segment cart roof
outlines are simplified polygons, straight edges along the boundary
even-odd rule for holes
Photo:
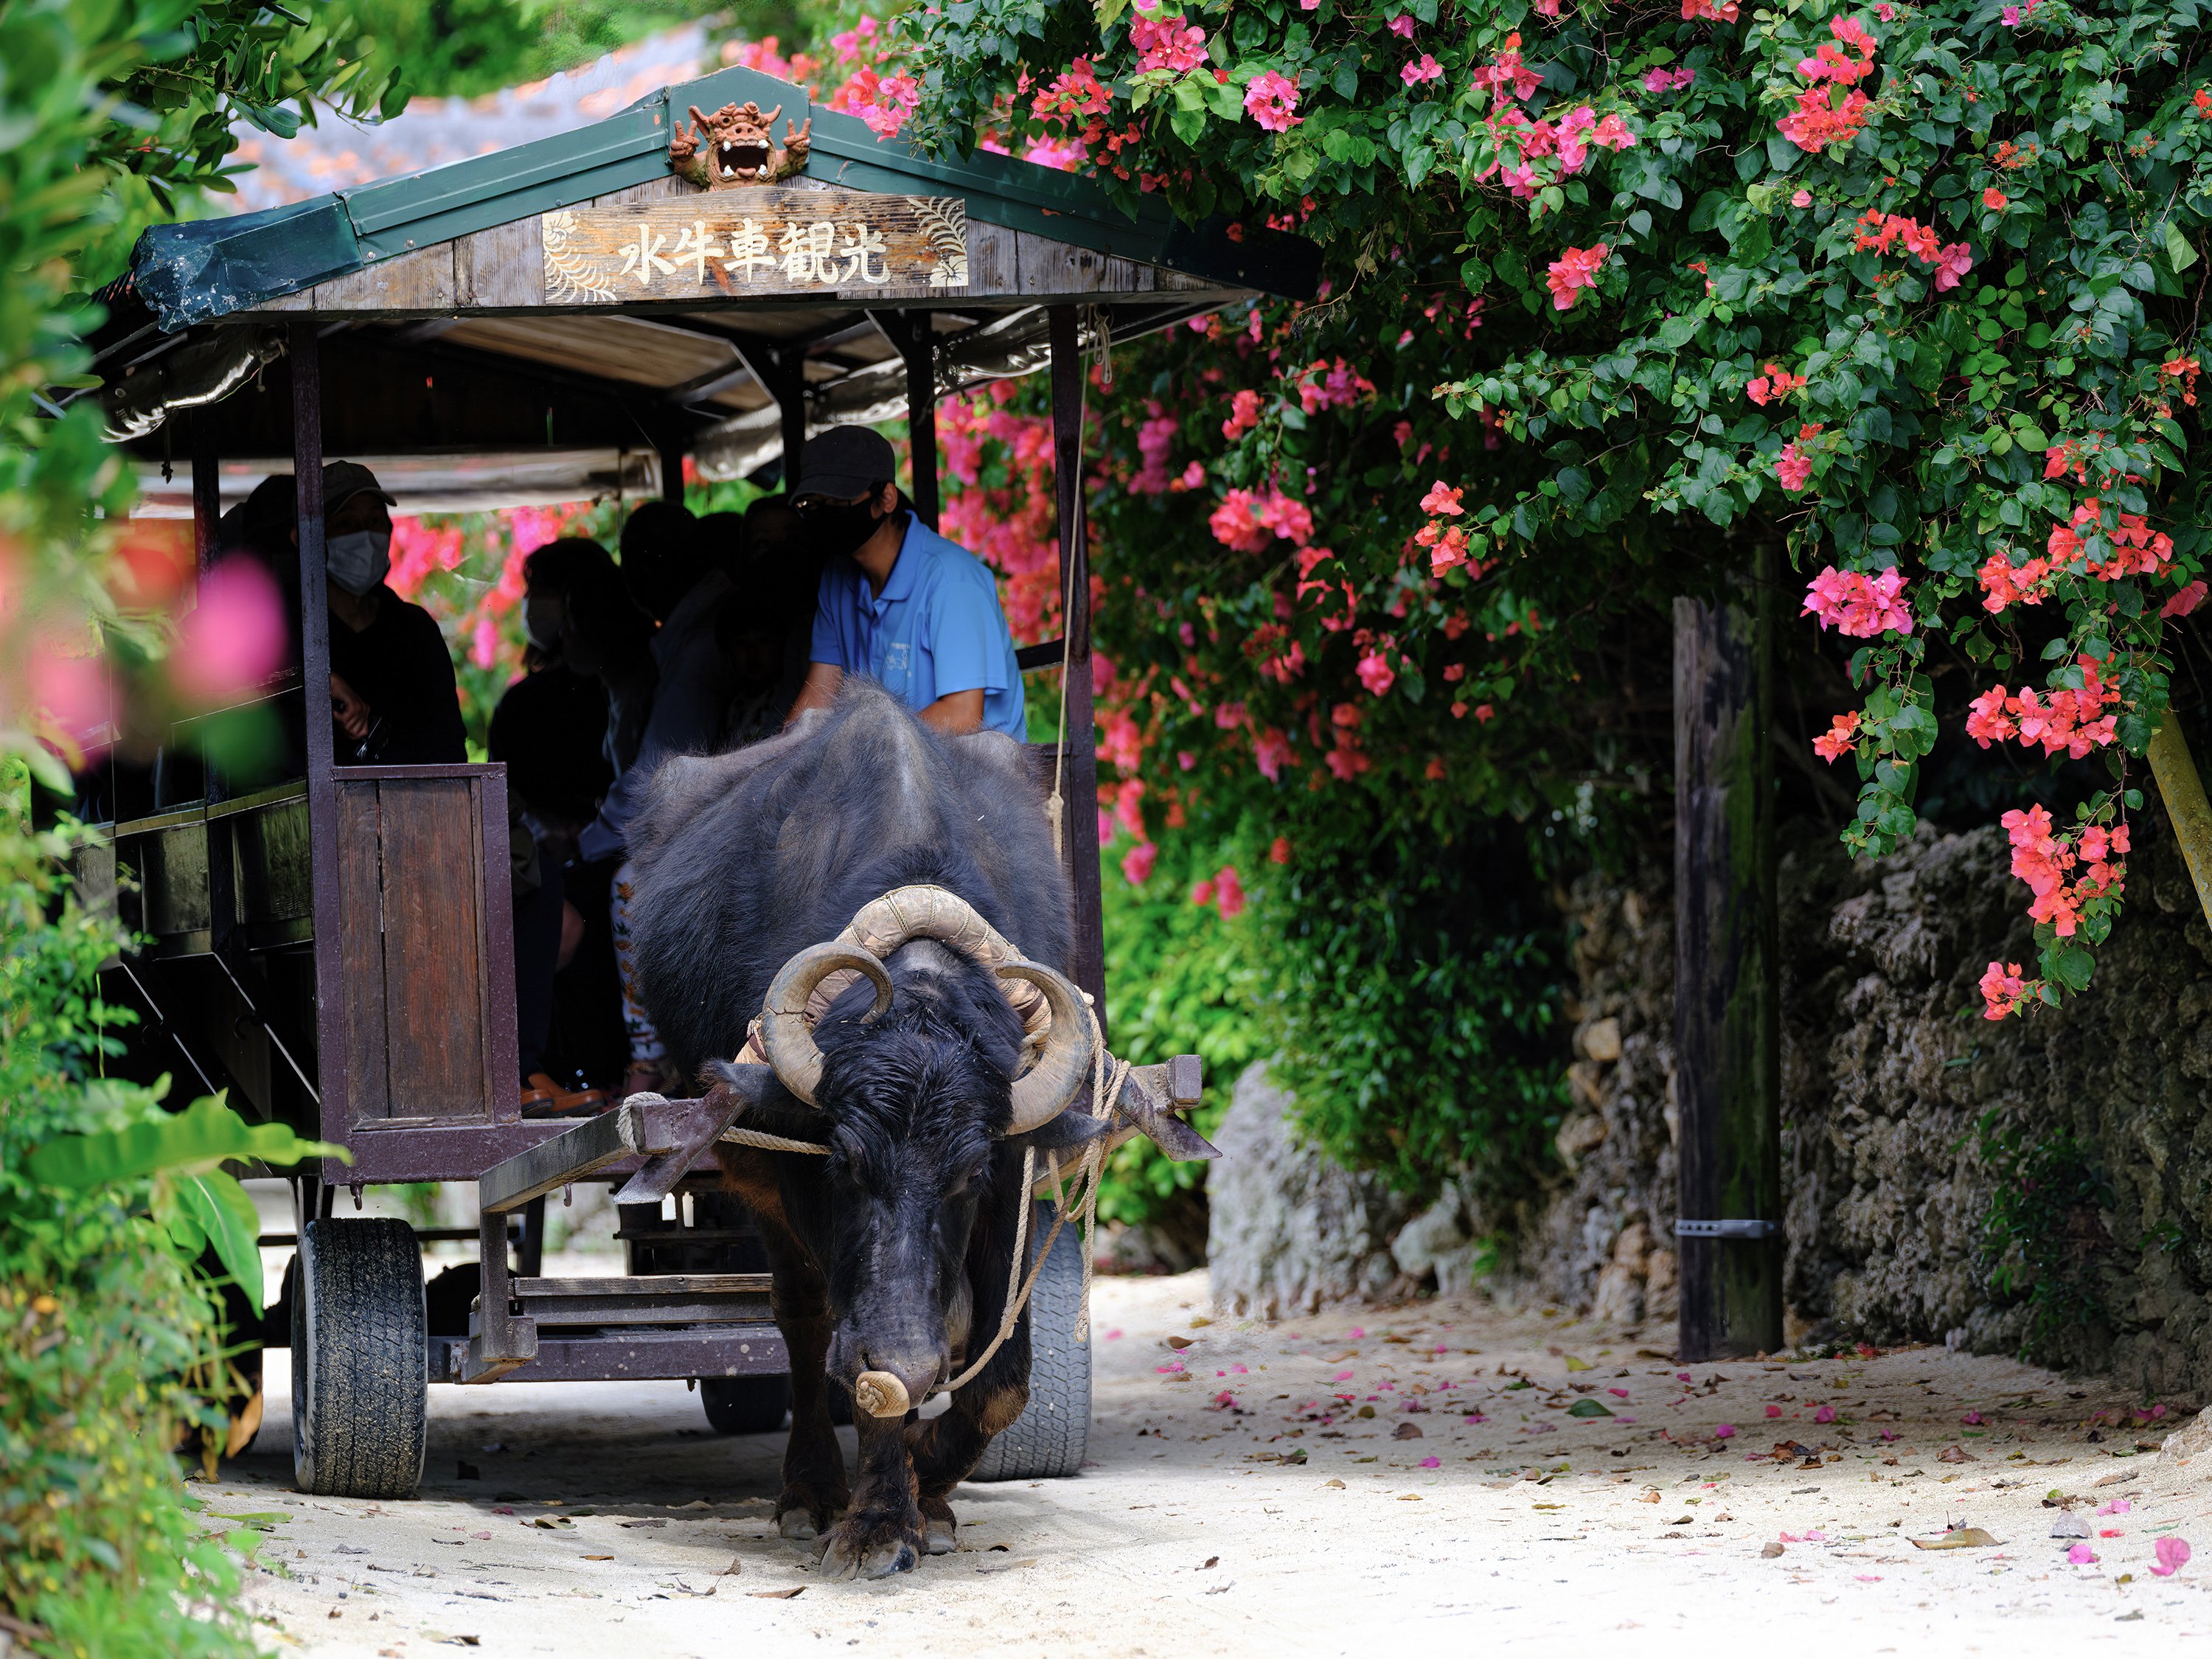
[[[142,236],[126,276],[103,292],[112,319],[93,343],[112,392],[131,374],[159,369],[184,339],[317,318],[327,379],[348,392],[329,402],[326,451],[388,464],[422,458],[420,505],[476,505],[651,487],[657,452],[686,449],[712,477],[745,473],[781,453],[773,377],[804,375],[811,427],[903,414],[906,379],[882,316],[905,311],[929,331],[940,392],[1043,366],[1047,305],[1085,306],[1086,344],[1129,338],[1263,293],[1308,298],[1317,285],[1319,250],[1305,239],[1267,228],[1182,222],[1152,197],[1126,214],[1091,180],[995,153],[938,160],[809,100],[803,88],[734,66],[655,92],[607,119],[468,160],[246,215],[156,227]],[[671,172],[669,137],[686,110],[750,102],[812,128],[805,170],[781,185],[701,189]],[[227,498],[289,459],[285,400],[230,394],[222,443]],[[727,267],[732,234],[746,225],[755,254],[738,282],[681,256],[694,223]],[[783,251],[799,231],[836,241],[836,256],[794,268]],[[171,442],[158,431],[131,445],[152,465]],[[531,459],[532,477],[485,461],[501,453]],[[885,249],[858,275],[852,249]]]

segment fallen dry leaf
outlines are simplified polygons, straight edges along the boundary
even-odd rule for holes
[[[1978,1461],[1973,1455],[1968,1452],[1960,1444],[1953,1443],[1939,1454],[1937,1461],[1946,1463],[1954,1464]]]
[[[1009,1558],[987,1559],[977,1563],[975,1571],[981,1573],[992,1573],[1007,1571],[1037,1565],[1037,1558]]]
[[[802,1594],[805,1587],[802,1585],[787,1589],[752,1592],[749,1593],[756,1599],[793,1599]]]
[[[1194,1345],[1195,1339],[1178,1334],[1171,1334],[1165,1339],[1167,1345],[1179,1352],[1187,1349]]]
[[[1926,1550],[1941,1550],[1998,1547],[2000,1541],[1981,1528],[1967,1527],[1947,1532],[1939,1538],[1932,1540],[1915,1538],[1910,1540],[1916,1547]]]
[[[742,1572],[742,1564],[741,1558],[733,1557],[728,1566],[715,1576],[739,1576]]]
[[[1323,1483],[1325,1487],[1332,1487],[1344,1490],[1346,1483],[1340,1479],[1333,1478]]]
[[[591,1561],[610,1561],[617,1559],[611,1554],[586,1554],[580,1558],[585,1560]]]
[[[1763,1547],[1761,1553],[1762,1559],[1776,1559],[1784,1554],[1784,1546],[1778,1540],[1770,1540]]]
[[[1401,1421],[1393,1431],[1394,1439],[1402,1441],[1420,1439],[1425,1437],[1419,1425],[1410,1421]]]

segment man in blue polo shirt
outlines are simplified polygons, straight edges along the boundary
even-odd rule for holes
[[[992,573],[971,553],[933,532],[900,504],[891,444],[870,428],[843,425],[809,440],[793,505],[808,536],[828,561],[821,579],[808,673],[791,714],[830,705],[847,672],[873,678],[934,727],[954,736],[986,728],[1025,737],[1024,692],[1014,647]]]

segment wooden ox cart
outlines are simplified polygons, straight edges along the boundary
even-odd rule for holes
[[[1024,670],[1066,665],[1067,797],[1094,795],[1090,623],[1079,464],[1085,362],[1122,341],[1267,293],[1310,295],[1315,250],[1290,235],[1122,215],[1086,181],[993,154],[960,163],[925,159],[764,75],[733,68],[652,95],[611,118],[471,161],[254,214],[149,232],[95,343],[111,429],[144,469],[185,459],[203,565],[224,504],[270,471],[296,477],[301,669],[264,689],[305,749],[297,768],[247,787],[214,763],[110,786],[87,876],[121,884],[145,947],[113,970],[143,1016],[142,1061],[352,1152],[295,1179],[295,1263],[266,1337],[292,1346],[297,1475],[306,1491],[365,1495],[410,1492],[422,1463],[426,1382],[697,1377],[721,1427],[771,1427],[782,1413],[785,1355],[742,1212],[718,1193],[690,1103],[619,1111],[584,1125],[523,1119],[518,1103],[504,767],[337,765],[320,694],[329,673],[321,471],[325,456],[367,462],[409,511],[653,492],[680,498],[685,457],[714,477],[794,465],[811,428],[907,416],[919,514],[938,519],[934,398],[980,380],[1050,371],[1066,637],[1021,652]],[[1038,1296],[1037,1396],[986,1472],[1068,1473],[1079,1460],[1088,1415],[1088,1357],[1068,1341],[1073,1281],[1048,1275]],[[403,1223],[334,1214],[341,1187],[478,1180],[480,1293],[425,1304],[419,1237]],[[671,165],[672,118],[750,101],[807,131],[811,154],[774,152],[781,182],[699,185]],[[620,1222],[629,1273],[578,1281],[540,1274],[545,1194],[577,1179],[634,1182]],[[1083,984],[1104,1007],[1095,815],[1079,805],[1066,816]],[[1154,1075],[1154,1095],[1196,1099],[1194,1060]]]

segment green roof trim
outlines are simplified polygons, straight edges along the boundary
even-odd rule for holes
[[[601,122],[485,155],[258,213],[151,228],[133,251],[134,285],[168,332],[256,307],[389,258],[666,176],[671,118],[734,101],[783,106],[786,119],[813,122],[809,176],[877,193],[963,195],[971,218],[1143,263],[1163,264],[1214,281],[1306,298],[1318,282],[1318,249],[1300,237],[1256,229],[1233,241],[1218,222],[1192,228],[1177,221],[1164,204],[1146,200],[1133,217],[1114,204],[1097,182],[986,151],[963,160],[923,156],[902,140],[879,141],[860,118],[811,104],[803,89],[748,68],[732,67],[655,93]]]

